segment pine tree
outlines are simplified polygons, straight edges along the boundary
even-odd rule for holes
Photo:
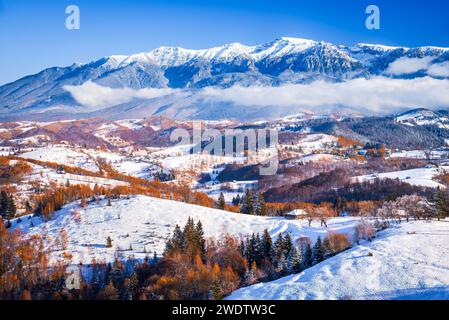
[[[0,194],[0,214],[3,218],[7,218],[8,214],[8,209],[9,203],[8,196],[6,192],[7,191],[2,190]]]
[[[240,204],[241,203],[241,199],[239,194],[235,197],[233,197],[232,202],[232,204],[236,206]]]
[[[284,240],[282,245],[283,247],[283,249],[282,249],[285,255],[287,256],[289,255],[293,245],[291,237],[289,233],[288,232]]]
[[[282,253],[278,263],[278,271],[282,276],[287,275],[288,264],[287,257]]]
[[[436,196],[435,207],[436,205],[436,213],[438,220],[443,219],[444,219],[449,216],[449,200],[447,196],[443,190],[438,189]]]
[[[8,215],[9,213],[9,218],[12,218],[16,215],[17,209],[12,193],[9,197],[9,208]]]
[[[247,239],[246,252],[246,257],[250,265],[256,262],[257,257],[256,238],[255,234],[253,233],[251,237]]]
[[[266,216],[267,214],[267,208],[265,202],[264,197],[262,193],[259,193],[257,201],[257,205],[256,207],[255,214],[261,216]]]
[[[16,214],[17,209],[15,203],[14,199],[12,194],[5,193],[7,192],[5,191],[1,191],[0,194],[0,216],[4,218],[5,219],[13,219]]]
[[[205,242],[204,233],[203,227],[201,221],[198,221],[195,231],[196,240],[198,248],[199,251],[202,256],[204,256],[206,252],[206,246]]]
[[[255,260],[257,264],[258,265],[260,266],[263,260],[264,256],[264,252],[263,243],[260,237],[259,233],[257,233],[255,240]]]
[[[274,249],[275,257],[276,261],[279,261],[281,258],[283,254],[284,248],[284,240],[282,234],[280,233],[276,241],[275,240]]]
[[[306,269],[312,266],[313,264],[313,254],[311,246],[309,243],[307,243],[304,248],[302,263],[302,268],[305,269]]]
[[[273,260],[273,255],[274,255],[272,239],[267,229],[265,229],[263,235],[262,242],[263,254],[264,258],[268,259],[271,263]]]
[[[247,189],[245,194],[242,200],[242,204],[240,210],[241,213],[246,214],[253,214],[255,213],[254,200],[253,194],[251,190],[249,189]]]
[[[320,237],[319,236],[314,246],[312,251],[313,253],[313,264],[316,264],[324,260],[325,250],[325,248]]]
[[[185,241],[185,247],[184,249],[185,253],[189,254],[192,258],[197,254],[195,246],[195,227],[193,219],[189,217],[187,222],[184,228],[183,233]]]
[[[176,225],[175,228],[172,238],[172,246],[173,246],[172,250],[175,252],[182,253],[185,249],[185,239],[184,234],[181,229],[179,225]]]
[[[294,246],[290,252],[290,253],[288,261],[289,261],[289,273],[299,273],[301,270],[301,258],[299,253],[295,246]]]
[[[219,197],[218,200],[217,204],[217,208],[221,210],[225,210],[226,204],[226,203],[223,192],[221,192]]]
[[[242,239],[240,242],[239,246],[238,247],[238,252],[244,257],[246,257],[246,252],[244,240]]]

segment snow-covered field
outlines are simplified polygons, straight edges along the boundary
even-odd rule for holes
[[[445,188],[444,185],[434,180],[436,176],[441,174],[442,172],[439,168],[433,167],[427,168],[422,168],[400,171],[361,176],[353,178],[356,181],[368,181],[373,180],[377,178],[382,179],[398,179],[402,181],[413,185],[426,187],[441,188]]]
[[[20,155],[23,158],[28,159],[32,159],[41,161],[52,162],[65,165],[79,167],[91,171],[96,172],[99,170],[93,158],[81,151],[71,147],[63,145],[52,145],[45,147],[36,149],[32,151],[24,153]]]
[[[298,163],[304,164],[310,162],[327,162],[338,161],[342,161],[341,157],[329,154],[309,154],[296,160],[295,162]]]
[[[426,152],[422,150],[413,150],[409,151],[403,150],[405,151],[396,152],[391,155],[391,158],[402,158],[421,159],[425,159],[429,158],[433,160],[436,160],[447,159],[449,152],[447,151],[441,151],[435,150],[431,151],[426,154]]]
[[[94,172],[100,171],[95,160],[100,158],[105,160],[113,166],[115,170],[121,173],[142,178],[152,178],[154,173],[163,169],[152,160],[148,159],[141,155],[132,156],[110,151],[105,151],[83,148],[79,148],[60,144],[62,145],[50,145],[20,154],[20,156],[26,159],[33,159],[43,161],[52,162],[65,165],[79,167]]]
[[[68,233],[68,243],[66,251],[56,246],[51,253],[53,261],[58,260],[64,251],[69,252],[73,255],[72,263],[90,263],[92,259],[109,261],[113,260],[117,249],[125,258],[131,255],[141,259],[155,251],[159,254],[163,252],[168,234],[173,231],[176,224],[184,226],[189,217],[202,221],[206,237],[213,236],[218,237],[226,232],[235,235],[248,235],[268,229],[273,237],[281,233],[285,234],[289,232],[294,240],[306,236],[313,241],[319,236],[324,237],[328,231],[315,221],[310,228],[306,221],[295,221],[277,217],[261,217],[228,212],[167,200],[157,199],[144,196],[135,196],[130,198],[113,201],[110,208],[105,200],[98,203],[92,203],[84,210],[77,204],[70,204],[55,214],[54,219],[44,222],[38,217],[31,218],[22,217],[20,223],[12,220],[12,229],[19,228],[29,234],[38,234],[45,235],[49,244],[53,243],[63,229]],[[358,222],[357,218],[348,217],[331,219],[328,223],[329,229],[342,233],[352,234],[355,226]],[[113,248],[106,248],[106,240],[109,235],[113,241]]]
[[[285,299],[292,300],[315,299],[449,299],[449,220],[439,222],[416,222],[404,223],[397,227],[382,232],[378,238],[371,243],[366,243],[339,254],[299,274],[290,276],[268,283],[262,283],[238,290],[231,295],[228,299],[253,299],[258,300]]]
[[[313,153],[315,151],[323,149],[333,144],[338,140],[337,137],[331,135],[323,134],[310,134],[305,137],[306,138],[301,139],[297,146],[301,147],[304,153],[307,154]]]

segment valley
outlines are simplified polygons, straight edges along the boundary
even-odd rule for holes
[[[84,282],[89,284],[84,290],[98,299],[106,299],[105,292],[113,292],[112,298],[123,298],[126,294],[135,299],[211,299],[431,299],[447,297],[447,292],[441,288],[448,284],[446,263],[439,259],[446,237],[446,224],[448,220],[449,152],[447,141],[446,113],[416,108],[405,113],[378,118],[304,114],[260,122],[206,121],[199,123],[201,131],[222,133],[216,136],[201,135],[200,140],[177,141],[180,132],[193,134],[198,123],[155,117],[115,121],[99,118],[44,122],[24,121],[0,123],[1,227],[22,250],[34,250],[39,261],[30,261],[30,268],[50,267],[55,272],[63,272],[64,265],[79,268]],[[250,149],[250,139],[226,154],[210,146],[224,143],[231,130],[248,130],[275,131],[277,140],[262,144],[255,150]],[[390,125],[374,138],[362,125],[383,126],[387,121]],[[275,174],[263,175],[261,169],[268,161],[277,165]],[[415,132],[418,138],[395,140],[397,131]],[[61,290],[57,294],[64,298],[76,298],[75,293]],[[136,283],[134,289],[126,289],[129,278]],[[198,281],[197,290],[183,281]],[[20,289],[10,288],[10,294],[22,294]],[[104,281],[115,274],[113,284]],[[90,286],[94,283],[101,284],[97,290]],[[396,263],[386,263],[394,255]],[[398,276],[396,268],[405,268]],[[26,247],[29,240],[34,249]]]

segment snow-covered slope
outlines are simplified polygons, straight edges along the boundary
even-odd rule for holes
[[[403,224],[396,228],[384,231],[379,238],[370,243],[356,247],[329,259],[299,274],[286,277],[273,282],[257,284],[234,292],[228,299],[274,300],[281,299],[289,300],[348,299],[449,299],[449,248],[447,244],[449,237],[449,221],[435,222],[425,222],[418,221]]]
[[[272,236],[289,232],[294,240],[304,236],[310,237],[313,241],[319,236],[325,237],[327,230],[318,223],[314,223],[309,227],[307,221],[295,221],[274,217],[261,217],[228,212],[167,200],[157,199],[144,196],[137,196],[127,199],[114,200],[111,207],[107,206],[107,201],[103,200],[98,203],[92,203],[85,209],[80,208],[79,204],[73,203],[56,213],[54,219],[46,222],[37,217],[30,218],[22,217],[20,222],[12,221],[12,229],[19,228],[29,234],[40,234],[45,236],[49,246],[58,238],[62,228],[68,233],[68,244],[66,250],[54,245],[51,252],[53,261],[60,259],[64,251],[69,252],[73,255],[73,263],[83,262],[90,263],[92,259],[109,261],[113,260],[117,251],[125,258],[131,255],[141,259],[153,252],[162,253],[165,246],[165,241],[169,233],[173,231],[176,224],[184,226],[189,217],[202,222],[206,236],[218,237],[226,232],[235,235],[248,235],[268,229]],[[358,218],[332,218],[328,223],[329,229],[348,234],[352,234]],[[106,240],[109,235],[113,241],[113,248],[106,248]]]
[[[417,126],[428,125],[434,125],[444,129],[449,129],[449,115],[447,111],[433,111],[422,108],[418,109],[414,109],[399,115],[396,117],[396,121],[403,124],[411,126],[419,125]]]
[[[437,188],[445,188],[445,186],[439,182],[435,181],[436,176],[442,174],[444,169],[449,169],[446,167],[442,167],[438,168],[434,167],[425,167],[427,168],[422,168],[407,170],[376,174],[371,175],[361,176],[354,178],[355,181],[370,181],[376,179],[397,179],[410,184],[418,186]]]

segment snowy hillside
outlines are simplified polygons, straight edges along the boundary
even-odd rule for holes
[[[299,274],[290,276],[268,283],[262,283],[238,290],[231,295],[228,299],[252,299],[259,300],[284,299],[288,300],[349,299],[449,299],[449,248],[447,244],[449,237],[449,221],[439,222],[419,222],[404,223],[396,228],[385,231],[373,242],[356,247],[327,260]]]
[[[434,167],[425,167],[427,168],[422,168],[407,170],[376,174],[362,176],[354,178],[355,181],[371,181],[375,179],[397,179],[410,184],[418,186],[437,188],[445,188],[445,186],[439,182],[435,181],[436,176],[437,176],[449,169],[448,167],[442,167],[438,168]]]
[[[92,259],[109,261],[113,260],[117,252],[125,258],[131,255],[141,259],[155,251],[160,254],[164,251],[166,238],[173,230],[176,224],[184,226],[190,216],[196,221],[201,220],[204,227],[205,235],[218,237],[226,232],[238,236],[250,235],[268,229],[272,236],[289,233],[294,240],[304,236],[310,237],[313,241],[319,236],[324,237],[328,231],[318,223],[314,223],[309,227],[307,221],[294,221],[276,217],[261,217],[227,212],[168,200],[164,200],[143,196],[136,196],[130,198],[113,201],[111,207],[107,206],[107,201],[92,203],[85,209],[80,208],[79,204],[71,204],[55,214],[55,218],[46,222],[37,217],[22,217],[20,223],[16,220],[12,221],[12,229],[18,228],[29,234],[40,234],[46,236],[48,246],[56,242],[63,228],[68,234],[68,244],[66,250],[54,245],[51,254],[53,262],[62,258],[62,253],[66,251],[73,255],[73,262],[91,263]],[[354,226],[359,222],[358,218],[335,218],[328,222],[329,229],[341,233],[352,234]],[[106,248],[106,240],[108,236],[113,239],[113,248]]]
[[[416,110],[411,110],[400,115],[396,117],[396,121],[403,124],[411,126],[418,125],[418,126],[427,125],[434,125],[440,128],[445,129],[449,129],[449,117],[446,111],[437,111],[437,112],[425,109],[414,109]]]

